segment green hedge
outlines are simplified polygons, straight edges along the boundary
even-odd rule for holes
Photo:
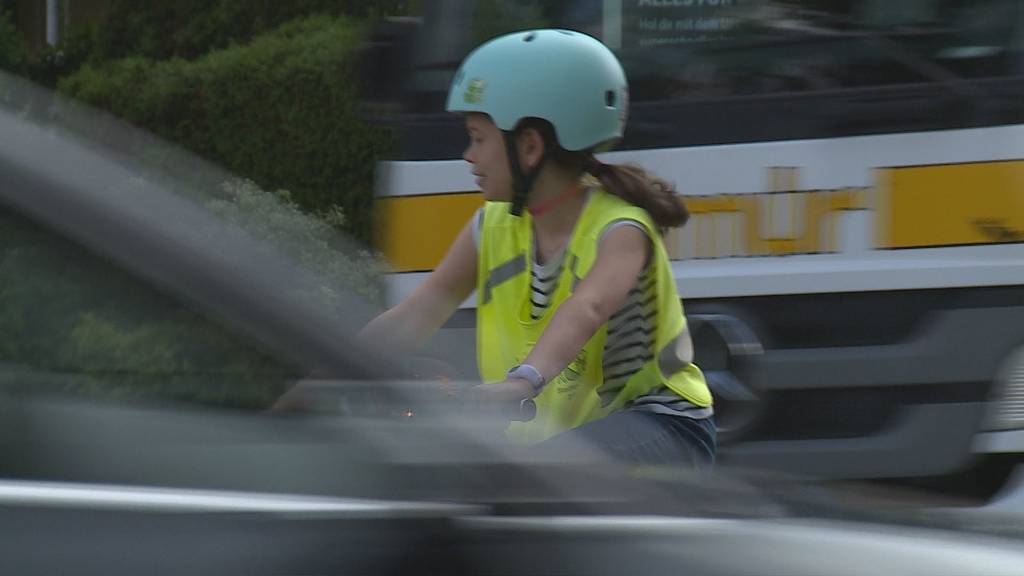
[[[341,15],[356,17],[402,14],[416,3],[402,0],[298,0],[276,1],[228,0],[110,0],[101,26],[97,30],[94,53],[101,61],[136,56],[161,60],[176,57],[194,59],[212,50],[225,48],[233,44],[244,43],[289,21],[314,14]]]
[[[34,392],[54,392],[110,399],[175,400],[240,408],[260,408],[269,405],[300,372],[232,334],[209,319],[152,290],[105,261],[10,214],[0,210],[0,327],[0,386],[22,386]]]
[[[249,0],[108,0],[99,21],[78,23],[64,32],[59,45],[42,47],[30,53],[19,36],[14,43],[13,28],[0,17],[0,69],[27,76],[35,82],[53,88],[63,78],[75,72],[86,63],[99,63],[130,57],[164,60],[175,58],[195,59],[211,51],[249,42],[256,36],[267,33],[289,21],[318,14],[351,16],[361,18],[410,14],[420,9],[416,0],[290,0],[286,2],[253,2]],[[15,3],[0,0],[0,12],[13,13]]]
[[[59,83],[59,91],[108,111],[219,164],[267,189],[289,189],[295,202],[305,210],[325,214],[340,206],[347,217],[345,228],[366,243],[371,237],[374,164],[389,150],[391,140],[388,132],[357,120],[356,51],[365,33],[365,25],[345,17],[316,16],[288,23],[248,44],[213,52],[193,61],[178,59],[160,62],[134,57],[99,65],[89,64]]]
[[[347,218],[339,208],[317,216],[303,213],[293,202],[291,194],[287,190],[265,191],[246,179],[235,179],[221,183],[221,194],[208,197],[203,203],[224,222],[240,228],[253,237],[272,245],[305,268],[316,272],[317,277],[309,280],[324,280],[328,284],[301,284],[302,299],[323,308],[325,314],[339,315],[345,306],[341,293],[333,287],[345,287],[356,292],[368,304],[379,309],[384,305],[383,290],[384,265],[374,254],[342,239],[335,228],[343,225]]]
[[[23,39],[12,23],[9,13],[0,7],[0,70],[17,74],[24,73],[27,60],[27,53]]]
[[[263,349],[245,335],[127,273],[123,269],[7,210],[0,209],[0,388],[12,385],[39,392],[56,392],[96,398],[153,401],[171,400],[243,409],[263,409],[275,400],[292,380],[307,375],[287,359]],[[207,207],[218,216],[222,227],[237,227],[283,251],[316,275],[283,285],[339,323],[347,322],[341,287],[354,288],[371,302],[380,300],[380,267],[365,253],[354,252],[338,242],[337,234],[321,219],[299,212],[283,191],[267,192],[242,179],[222,183],[224,195],[207,200]]]

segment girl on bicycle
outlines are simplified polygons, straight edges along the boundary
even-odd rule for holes
[[[626,77],[615,55],[596,39],[575,31],[546,29],[512,33],[482,44],[463,61],[450,86],[446,109],[463,115],[470,142],[464,153],[486,203],[466,224],[440,264],[409,297],[374,320],[363,333],[399,334],[409,346],[419,345],[440,328],[475,288],[477,304],[477,357],[483,383],[474,390],[481,402],[514,406],[519,416],[508,427],[508,436],[524,443],[550,445],[582,439],[617,457],[635,462],[705,466],[714,461],[715,441],[711,393],[693,359],[692,344],[662,238],[664,230],[684,224],[689,215],[672,186],[635,166],[604,164],[594,156],[621,139],[627,121],[628,97]]]

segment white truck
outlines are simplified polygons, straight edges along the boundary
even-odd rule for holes
[[[550,11],[551,23],[599,34],[617,51],[631,81],[631,117],[625,140],[605,162],[634,162],[675,183],[694,217],[664,238],[697,345],[697,358],[715,390],[723,461],[832,478],[968,478],[968,491],[991,493],[1024,451],[1024,8],[1019,2],[906,3],[850,2],[841,4],[814,2],[605,2],[595,9]],[[461,3],[430,2],[406,43],[412,63],[397,91],[402,112],[388,116],[401,144],[396,159],[381,164],[377,206],[380,217],[379,246],[394,267],[388,283],[393,301],[408,293],[436,265],[459,229],[482,202],[460,153],[465,142],[459,118],[445,116],[441,105],[447,78],[472,42],[451,33],[460,16],[472,31],[473,11]],[[448,326],[471,338],[474,302],[471,297]],[[698,20],[716,22],[714,34],[685,25]]]

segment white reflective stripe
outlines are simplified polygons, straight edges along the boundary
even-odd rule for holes
[[[662,373],[667,376],[675,373],[683,369],[693,362],[694,354],[692,340],[688,328],[684,326],[683,331],[661,349],[658,355],[658,366]]]
[[[156,511],[161,512],[261,512],[276,513],[350,515],[354,517],[383,516],[412,513],[433,515],[463,508],[467,511],[472,508],[426,503],[374,501],[370,500],[205,490],[157,488],[71,483],[11,481],[0,481],[0,506],[29,506]]]
[[[524,255],[520,254],[508,261],[492,269],[489,273],[485,282],[484,291],[482,298],[482,303],[487,304],[491,299],[491,293],[494,288],[508,280],[513,278],[526,270],[526,259]]]

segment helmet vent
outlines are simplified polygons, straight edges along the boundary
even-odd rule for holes
[[[615,107],[616,99],[614,91],[610,90],[605,92],[605,101],[607,107]]]
[[[533,41],[536,37],[536,33],[532,32],[531,32],[522,38],[524,42],[529,42]]]

